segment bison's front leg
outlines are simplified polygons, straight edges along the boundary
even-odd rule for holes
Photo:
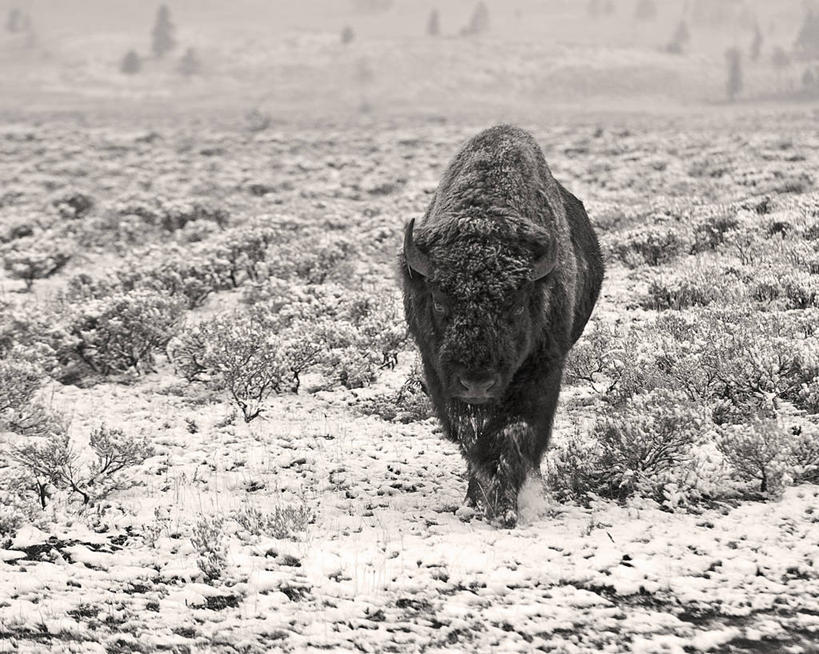
[[[488,519],[505,527],[514,527],[517,522],[517,504],[519,491],[533,465],[532,449],[534,444],[533,434],[525,423],[517,422],[508,425],[493,434],[479,437],[473,447],[465,453],[468,464],[469,480],[466,501],[469,505],[482,509]]]

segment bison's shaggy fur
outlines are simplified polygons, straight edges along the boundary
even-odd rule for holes
[[[528,473],[539,474],[540,461],[550,437],[566,355],[584,329],[597,298],[604,273],[598,243],[582,204],[553,178],[538,145],[526,131],[510,126],[496,126],[476,135],[462,149],[447,168],[427,212],[417,226],[410,220],[400,261],[406,319],[421,353],[427,386],[447,437],[459,443],[469,468],[468,502],[482,506],[489,516],[508,526],[516,522],[517,494]]]

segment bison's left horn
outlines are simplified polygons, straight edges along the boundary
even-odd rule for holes
[[[411,219],[405,228],[404,249],[404,254],[410,277],[414,271],[425,277],[429,277],[431,273],[431,266],[429,258],[415,245],[413,238],[414,219]]]
[[[535,260],[530,278],[531,281],[536,281],[543,278],[553,271],[557,263],[557,246],[556,241],[553,237],[549,242],[544,252]]]

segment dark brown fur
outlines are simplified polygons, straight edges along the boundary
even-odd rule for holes
[[[400,257],[406,321],[421,353],[428,390],[447,437],[459,443],[469,470],[468,502],[483,506],[488,515],[510,525],[515,523],[518,492],[528,473],[539,474],[540,461],[549,441],[566,355],[583,331],[598,296],[603,276],[603,265],[597,240],[581,202],[554,180],[536,141],[522,129],[501,125],[478,134],[465,145],[447,168],[426,214],[409,236],[420,254]],[[555,248],[557,260],[554,268],[545,278],[533,280],[533,268]],[[474,383],[492,386],[484,398],[462,397]],[[428,273],[426,277],[410,267],[414,256],[422,257]]]

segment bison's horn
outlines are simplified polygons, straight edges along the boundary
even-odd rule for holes
[[[555,239],[550,239],[548,246],[546,247],[546,251],[535,260],[530,278],[531,281],[536,281],[543,278],[553,271],[557,263],[557,248]]]
[[[414,219],[410,219],[405,229],[404,248],[404,254],[410,277],[414,271],[425,277],[429,277],[431,273],[431,265],[429,259],[414,243],[413,238]]]

